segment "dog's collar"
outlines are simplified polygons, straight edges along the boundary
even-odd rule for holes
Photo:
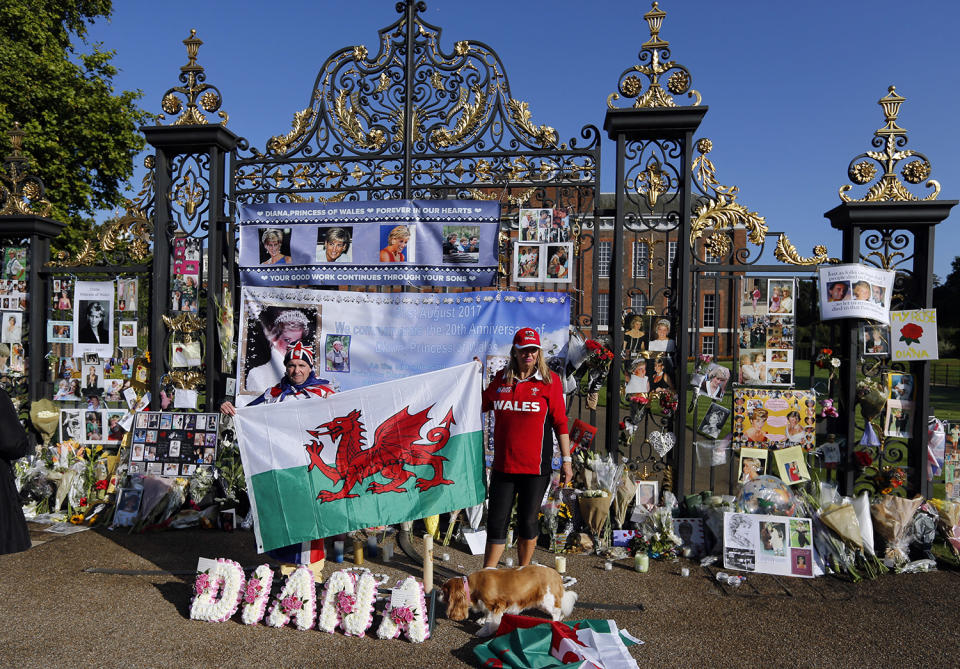
[[[466,597],[469,602],[471,597],[469,584],[468,577],[464,576],[462,580],[463,580],[463,586]]]

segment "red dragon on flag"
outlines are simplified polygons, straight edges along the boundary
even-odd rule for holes
[[[371,493],[408,492],[403,486],[414,473],[406,469],[404,465],[431,465],[435,473],[432,479],[417,478],[416,486],[421,492],[439,485],[451,485],[453,481],[443,478],[443,464],[448,458],[435,454],[445,446],[450,436],[450,425],[456,424],[451,407],[439,424],[427,431],[425,444],[420,430],[428,423],[428,414],[435,404],[419,412],[410,415],[408,405],[376,427],[372,447],[364,449],[366,430],[361,420],[361,410],[356,409],[307,431],[313,438],[305,447],[311,459],[307,472],[316,467],[335,484],[342,481],[342,488],[337,492],[321,490],[316,499],[325,502],[360,496],[351,492],[355,485],[378,473],[389,479],[388,483],[370,482],[366,489]],[[334,466],[329,465],[320,458],[324,446],[318,439],[326,435],[338,445]]]

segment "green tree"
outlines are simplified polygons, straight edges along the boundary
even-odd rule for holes
[[[933,289],[933,306],[938,310],[938,326],[943,327],[960,327],[960,311],[956,307],[960,298],[960,256],[956,256],[951,263],[951,270],[942,284]]]
[[[55,218],[69,224],[53,246],[72,251],[92,228],[94,212],[123,205],[124,185],[133,174],[133,159],[146,143],[137,129],[151,116],[136,106],[142,91],[115,92],[112,81],[118,70],[110,63],[116,52],[103,49],[102,43],[87,44],[87,26],[98,19],[108,19],[112,11],[112,0],[20,0],[0,3],[0,153],[7,155],[11,146],[6,133],[17,121],[26,134],[23,144],[24,154],[32,159],[30,170],[44,181]]]

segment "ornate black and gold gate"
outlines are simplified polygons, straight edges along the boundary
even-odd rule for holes
[[[668,42],[659,36],[665,15],[656,4],[644,16],[651,36],[642,45],[638,63],[623,72],[609,102],[603,129],[616,144],[615,193],[600,194],[600,129],[586,124],[578,137],[565,141],[510,90],[505,66],[484,42],[457,40],[449,50],[441,44],[441,30],[422,19],[424,2],[398,2],[399,19],[380,31],[375,47],[350,46],[333,53],[321,66],[303,109],[295,111],[290,129],[268,139],[261,150],[229,131],[220,92],[208,82],[197,58],[201,42],[193,33],[185,41],[189,63],[180,68],[180,83],[165,94],[161,108],[176,119],[144,130],[155,149],[154,257],[159,279],[153,282],[152,304],[171,312],[170,252],[179,239],[190,239],[202,250],[204,271],[197,311],[166,313],[165,328],[152,327],[150,350],[164,351],[172,340],[198,336],[205,344],[202,370],[170,370],[164,355],[154,355],[153,386],[158,395],[162,381],[203,390],[208,411],[217,405],[233,367],[233,305],[236,301],[236,229],[232,219],[239,205],[274,202],[329,202],[384,199],[478,199],[499,201],[502,206],[499,289],[548,289],[540,284],[511,285],[509,274],[511,240],[517,239],[521,207],[562,208],[572,221],[576,256],[571,294],[574,326],[609,345],[615,356],[608,384],[595,411],[576,405],[570,412],[600,427],[599,442],[624,455],[641,476],[657,477],[676,491],[718,486],[713,469],[704,481],[692,459],[695,433],[688,425],[700,419],[689,381],[688,361],[706,351],[737,373],[733,358],[737,283],[745,273],[789,274],[830,261],[825,248],[818,246],[811,257],[802,257],[782,233],[769,233],[764,219],[738,202],[738,187],[722,185],[710,157],[711,140],[693,138],[706,112],[687,69],[672,60]],[[650,405],[633,400],[625,390],[631,366],[641,357],[650,367],[671,366],[673,372],[660,380]],[[776,235],[776,264],[761,264],[769,235]],[[845,242],[845,260],[856,261],[853,242]]]

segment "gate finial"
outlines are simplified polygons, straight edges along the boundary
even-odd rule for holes
[[[4,159],[4,169],[0,174],[0,215],[35,215],[43,217],[51,216],[52,204],[44,198],[46,188],[38,177],[27,172],[28,158],[22,154],[22,141],[25,134],[18,122],[14,122],[13,127],[8,133],[12,150]]]
[[[897,163],[911,157],[917,158],[905,163],[900,172],[902,179],[911,184],[918,184],[930,176],[931,164],[924,154],[910,150],[900,150],[907,142],[906,130],[897,124],[900,108],[905,98],[896,93],[895,86],[888,87],[888,94],[877,102],[883,110],[885,125],[875,131],[872,146],[884,147],[884,151],[867,151],[855,157],[848,166],[848,177],[855,185],[867,185],[878,176],[878,165],[883,172],[862,198],[855,200],[846,194],[854,186],[847,184],[838,189],[841,200],[845,202],[882,202],[899,201],[903,202],[920,201],[919,197],[910,192],[896,173]],[[925,185],[934,190],[922,200],[936,200],[940,192],[940,184],[931,178]]]
[[[640,63],[625,71],[619,76],[618,91],[609,95],[607,101],[609,109],[616,109],[613,103],[623,95],[627,98],[634,99],[633,108],[678,107],[671,94],[680,95],[685,93],[691,98],[695,98],[694,106],[700,105],[701,99],[699,92],[690,88],[691,76],[687,68],[670,60],[669,42],[660,38],[660,32],[666,12],[660,9],[658,2],[654,1],[651,9],[643,17],[647,23],[651,38],[642,44],[639,56]],[[645,75],[650,80],[647,89],[643,91],[644,84],[637,72]],[[667,87],[665,91],[660,83],[661,77],[673,71],[667,78]]]
[[[220,92],[215,86],[205,83],[206,75],[203,67],[197,63],[197,54],[203,41],[196,37],[196,30],[191,28],[189,37],[183,40],[188,56],[188,63],[180,68],[179,80],[183,85],[168,89],[161,100],[161,108],[167,114],[177,114],[184,110],[171,125],[205,125],[209,122],[201,110],[210,113],[217,112],[221,120],[220,125],[225,126],[229,118],[225,111],[220,110],[222,99]],[[158,118],[157,124],[166,119],[162,113]],[[187,98],[185,108],[179,96]]]

